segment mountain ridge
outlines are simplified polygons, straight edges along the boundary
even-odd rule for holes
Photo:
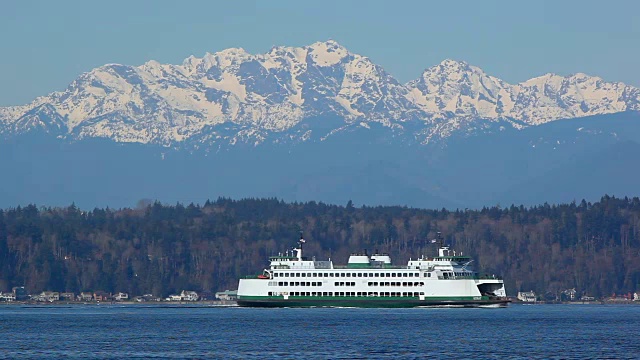
[[[5,138],[27,132],[40,130],[65,139],[106,138],[116,142],[152,143],[164,146],[219,148],[244,143],[256,146],[263,143],[322,141],[341,132],[369,128],[375,123],[380,124],[389,138],[400,138],[406,142],[426,144],[449,138],[453,135],[495,131],[495,125],[520,129],[562,119],[640,110],[640,89],[620,83],[606,82],[600,78],[578,73],[567,76],[547,74],[513,85],[493,76],[466,62],[447,59],[425,70],[417,79],[402,84],[367,57],[353,53],[335,41],[329,40],[301,47],[276,46],[264,54],[253,55],[240,48],[231,48],[201,57],[188,56],[181,65],[163,64],[151,60],[139,66],[107,64],[82,74],[64,90],[40,97],[27,105],[0,108],[0,132]],[[330,128],[305,125],[304,119],[325,117],[342,119]]]

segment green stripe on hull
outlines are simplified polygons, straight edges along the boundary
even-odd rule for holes
[[[237,301],[239,306],[254,307],[359,307],[382,308],[407,308],[423,306],[446,305],[475,306],[482,305],[505,304],[510,301],[503,299],[491,299],[485,296],[481,297],[425,297],[424,301],[416,297],[290,297],[286,301],[283,297],[253,296],[240,296]]]

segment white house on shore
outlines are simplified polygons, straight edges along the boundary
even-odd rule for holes
[[[237,290],[226,290],[224,291],[215,293],[215,297],[220,300],[227,301],[232,301],[237,300]]]
[[[527,292],[518,292],[517,297],[518,300],[525,302],[536,302],[536,296],[535,292],[531,291]]]
[[[119,292],[114,296],[114,300],[117,301],[126,301],[130,298],[129,297],[128,293]]]
[[[182,301],[197,301],[199,298],[198,294],[194,291],[189,291],[183,290],[180,295]]]
[[[0,292],[0,301],[4,301],[9,302],[17,300],[13,292]]]

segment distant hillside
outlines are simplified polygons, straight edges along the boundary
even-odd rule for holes
[[[29,133],[0,142],[0,169],[7,169],[0,179],[0,206],[6,207],[34,203],[61,206],[74,202],[84,208],[133,206],[141,199],[157,199],[164,202],[199,202],[202,198],[231,197],[277,197],[289,201],[320,201],[343,205],[349,200],[366,205],[402,205],[431,208],[478,208],[488,204],[496,205],[553,203],[584,199],[595,202],[603,192],[627,197],[640,195],[634,180],[640,176],[640,118],[637,113],[630,112],[577,119],[561,120],[521,130],[509,129],[473,136],[451,136],[446,145],[419,146],[400,143],[387,143],[384,130],[375,126],[359,132],[338,134],[324,141],[293,144],[264,144],[260,146],[239,146],[218,152],[177,150],[149,144],[119,144],[102,138],[70,142],[40,133]]]
[[[330,257],[338,263],[344,263],[351,252],[375,249],[390,253],[396,265],[422,254],[433,255],[436,249],[429,242],[439,230],[454,248],[475,257],[474,265],[484,272],[503,275],[509,296],[521,290],[533,290],[540,294],[555,294],[572,287],[580,293],[597,297],[640,290],[640,198],[620,199],[606,196],[596,203],[582,202],[558,205],[493,207],[465,211],[425,210],[402,207],[361,207],[328,205],[314,202],[288,203],[272,199],[220,200],[203,204],[166,206],[157,203],[132,209],[96,209],[86,212],[74,206],[63,208],[39,208],[33,205],[0,211],[0,292],[22,284],[31,292],[50,290],[79,292],[84,290],[123,291],[133,294],[151,293],[164,296],[185,289],[213,291],[235,288],[239,277],[260,272],[267,264],[267,256],[290,249],[302,230],[306,240],[306,255],[320,259]]]

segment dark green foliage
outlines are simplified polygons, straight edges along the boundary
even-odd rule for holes
[[[239,277],[260,272],[267,264],[267,256],[290,249],[303,230],[307,242],[306,255],[320,259],[331,257],[336,263],[344,263],[350,253],[364,250],[389,252],[397,265],[421,254],[433,255],[437,249],[429,242],[439,230],[454,248],[475,258],[475,265],[486,272],[504,275],[510,295],[520,290],[534,290],[539,293],[556,293],[574,287],[581,293],[598,296],[635,291],[640,279],[640,199],[604,197],[597,203],[582,202],[560,205],[493,207],[476,210],[426,210],[401,207],[354,207],[351,201],[345,207],[314,202],[302,203],[285,203],[276,199],[248,199],[237,201],[225,198],[206,202],[204,206],[194,204],[169,206],[156,202],[135,209],[82,211],[74,205],[66,208],[38,208],[32,205],[0,211],[0,291],[23,285],[32,293],[44,290],[73,291],[101,290],[111,292],[121,291],[137,294],[151,293],[162,296],[185,289],[213,291],[236,288]]]

